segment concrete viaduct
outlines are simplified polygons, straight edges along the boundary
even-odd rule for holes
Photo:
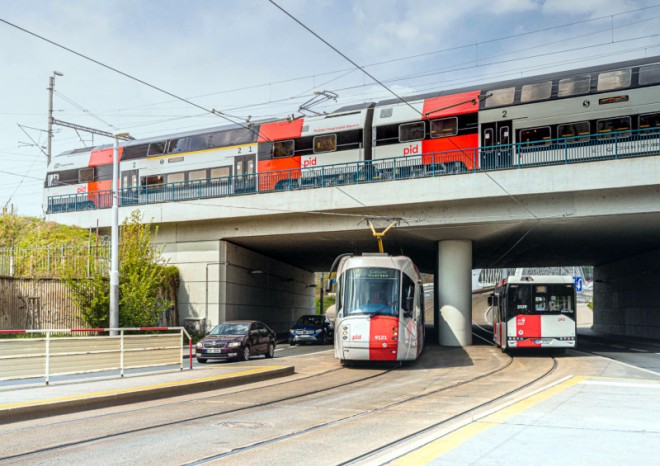
[[[436,324],[441,345],[471,345],[471,269],[476,268],[576,265],[594,265],[594,330],[615,334],[658,338],[660,326],[660,156],[645,157],[424,178],[138,206],[145,219],[159,226],[158,242],[165,243],[165,256],[182,272],[178,306],[181,319],[205,319],[207,327],[228,319],[253,318],[266,321],[282,332],[298,315],[311,312],[314,306],[314,272],[327,271],[339,253],[377,251],[377,245],[364,218],[372,218],[377,228],[385,228],[391,219],[400,219],[399,225],[388,233],[384,242],[387,253],[409,255],[422,271],[436,276]],[[49,220],[91,228],[111,225],[111,209],[51,214]],[[120,207],[120,221],[128,216],[135,207]]]

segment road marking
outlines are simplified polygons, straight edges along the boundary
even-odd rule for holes
[[[650,381],[646,383],[639,383],[619,382],[615,381],[595,380],[587,380],[581,383],[587,385],[616,386],[614,387],[634,388],[645,388],[660,389],[660,382]]]

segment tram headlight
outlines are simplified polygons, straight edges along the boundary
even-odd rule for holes
[[[398,339],[398,327],[393,327],[392,332],[392,339],[395,341],[399,340]]]

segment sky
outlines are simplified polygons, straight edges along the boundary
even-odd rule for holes
[[[629,0],[359,0],[0,0],[0,204],[19,215],[43,217],[42,198],[47,161],[48,81],[56,70],[53,115],[56,119],[113,133],[127,132],[138,139],[241,122],[300,115],[299,107],[322,91],[338,96],[312,108],[316,111],[329,111],[344,106],[410,95],[637,58],[660,55],[660,1]],[[54,126],[52,155],[77,148],[111,143],[113,139]],[[351,61],[363,68],[382,85],[353,65]]]

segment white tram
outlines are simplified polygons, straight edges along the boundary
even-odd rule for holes
[[[422,282],[418,270],[410,258],[402,256],[392,256],[382,253],[366,253],[360,256],[348,255],[339,257],[336,277],[337,289],[335,332],[335,356],[344,364],[351,361],[405,361],[414,360],[422,353],[424,342],[424,311]]]
[[[576,293],[573,278],[569,276],[509,276],[496,286],[493,295],[489,296],[488,303],[492,306],[493,322],[493,340],[504,352],[518,348],[576,348]]]

